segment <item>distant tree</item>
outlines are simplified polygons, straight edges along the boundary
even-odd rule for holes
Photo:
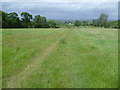
[[[83,21],[82,24],[84,26],[88,26],[89,24],[89,22],[87,21]]]
[[[110,27],[113,28],[119,28],[118,25],[118,21],[111,21],[110,23]]]
[[[21,17],[22,21],[22,23],[23,27],[27,27],[26,28],[30,26],[30,23],[32,19],[32,15],[26,12],[22,12],[21,15],[22,19]]]
[[[98,19],[93,19],[92,24],[94,26],[98,26]]]
[[[76,20],[74,24],[74,25],[78,27],[79,26],[82,24],[81,21]]]
[[[102,13],[98,19],[98,26],[101,27],[107,27],[108,25],[106,24],[108,24],[107,20],[108,22],[108,15],[104,13]]]
[[[43,28],[48,27],[48,24],[46,18],[39,15],[36,15],[33,20],[34,24],[36,28]]]
[[[41,22],[42,28],[47,28],[48,27],[48,23],[47,22],[46,17],[41,17]]]
[[[20,21],[17,13],[13,12],[11,13],[9,13],[8,16],[8,24],[10,28],[17,28],[21,27],[21,21]]]
[[[0,28],[2,28],[2,11],[0,11]]]
[[[1,11],[2,15],[2,27],[5,28],[9,27],[8,24],[8,13]]]
[[[33,20],[34,24],[36,28],[40,28],[41,26],[41,16],[40,15],[36,15]]]
[[[48,20],[48,24],[50,28],[56,28],[57,25],[56,21],[52,20]]]
[[[29,21],[29,25],[28,28],[35,28],[35,24],[32,20],[30,23]]]
[[[118,22],[118,29],[120,29],[120,19],[116,22]]]
[[[104,27],[107,28],[111,27],[111,22],[109,21],[107,21]]]

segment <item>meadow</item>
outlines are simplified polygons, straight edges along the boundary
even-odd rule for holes
[[[118,30],[116,29],[94,28],[68,28],[46,29],[31,29],[27,28],[29,29],[3,29],[2,32],[2,80],[2,84],[4,88],[114,88],[118,87]]]

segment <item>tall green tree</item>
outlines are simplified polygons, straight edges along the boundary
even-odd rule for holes
[[[77,20],[76,20],[74,24],[74,25],[78,27],[79,26],[81,26],[82,22]]]
[[[2,28],[2,11],[0,11],[0,28]]]
[[[118,29],[120,29],[120,19],[116,22],[118,22]]]
[[[98,26],[98,19],[93,19],[92,24],[94,26]]]
[[[36,15],[33,20],[34,24],[34,25],[36,28],[40,28],[41,26],[41,16],[40,15]]]
[[[48,24],[50,28],[56,28],[57,24],[55,20],[48,20]]]
[[[43,28],[48,27],[48,24],[46,18],[39,15],[36,15],[33,20],[34,24],[36,28]]]
[[[42,23],[42,28],[47,28],[48,27],[48,23],[47,22],[46,17],[41,17],[42,20],[41,25]]]
[[[107,27],[108,25],[108,15],[104,13],[103,13],[99,16],[98,21],[98,26],[103,27]]]
[[[89,26],[89,22],[87,21],[83,21],[82,24],[84,26]]]
[[[13,12],[11,13],[9,13],[8,16],[8,24],[10,28],[17,28],[21,27],[21,21],[20,21],[17,13]]]
[[[113,28],[119,28],[118,25],[119,27],[118,22],[119,21],[111,21],[110,23],[110,27]]]
[[[25,28],[30,27],[30,23],[32,19],[32,15],[27,12],[22,12],[21,15],[22,19],[21,17],[22,21],[22,23],[23,27],[27,27]]]
[[[2,17],[2,27],[5,28],[9,27],[8,22],[8,13],[1,11]]]

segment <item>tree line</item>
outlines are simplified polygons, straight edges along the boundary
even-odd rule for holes
[[[78,27],[81,26],[91,26],[98,27],[111,28],[119,28],[120,24],[120,20],[116,21],[112,21],[108,20],[108,16],[109,17],[107,14],[103,13],[98,17],[100,18],[96,19],[93,19],[93,21],[91,23],[87,21],[80,21],[76,20],[74,24],[74,25]]]
[[[41,15],[36,15],[33,17],[30,13],[26,12],[22,12],[20,15],[20,18],[16,12],[8,13],[1,11],[0,12],[2,15],[2,28],[57,28],[60,26],[58,25],[65,26],[67,25],[68,27],[72,24],[77,27],[82,26],[92,26],[97,27],[112,28],[119,28],[120,24],[120,20],[116,21],[112,21],[108,20],[108,16],[109,17],[107,14],[103,13],[100,15],[98,19],[93,19],[92,22],[87,21],[83,21],[77,20],[73,23],[74,22],[65,21],[65,23],[61,22],[63,23],[58,23],[57,21],[53,20],[47,20],[46,17],[40,16]]]
[[[56,28],[57,26],[57,25],[56,21],[52,20],[46,20],[46,17],[41,16],[39,15],[35,15],[33,19],[33,17],[30,13],[26,12],[22,12],[21,15],[21,19],[16,12],[8,13],[1,11],[0,12],[2,15],[2,28]]]

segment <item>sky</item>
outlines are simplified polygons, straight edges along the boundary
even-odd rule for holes
[[[2,11],[9,12],[7,13],[14,12],[15,12],[19,14],[19,16],[21,12],[28,12],[34,16],[40,14],[38,15],[44,16],[48,19],[63,20],[83,20],[94,19],[98,18],[101,13],[105,13],[109,15],[109,19],[112,20],[117,20],[118,18],[118,1],[116,0],[92,0],[94,1],[86,0],[18,0],[5,0],[3,1],[2,2]]]

